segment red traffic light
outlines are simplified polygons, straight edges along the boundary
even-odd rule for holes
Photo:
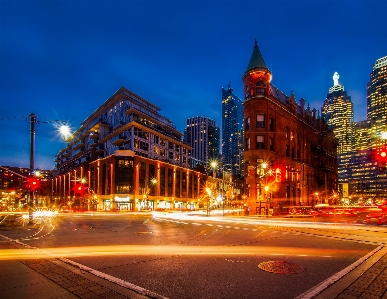
[[[86,187],[81,184],[77,183],[73,185],[72,191],[73,191],[75,195],[79,195],[82,196],[85,192]]]
[[[27,181],[26,188],[32,191],[34,191],[38,189],[39,187],[40,189],[40,180],[36,179],[38,178],[31,177],[27,179]]]
[[[387,148],[386,146],[382,148],[381,148],[378,153],[378,158],[379,162],[386,162],[387,160]]]

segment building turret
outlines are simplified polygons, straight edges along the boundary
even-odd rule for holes
[[[267,67],[259,48],[255,38],[255,43],[253,51],[247,68],[242,78],[243,79],[244,87],[245,101],[251,98],[251,97],[267,95],[268,93],[268,88],[272,78],[272,74],[268,67]]]

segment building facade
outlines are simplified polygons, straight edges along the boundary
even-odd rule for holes
[[[199,195],[205,184],[202,173],[190,170],[191,160],[191,147],[182,141],[182,133],[177,130],[171,121],[159,113],[159,108],[127,89],[122,87],[91,114],[68,141],[68,145],[57,154],[56,161],[57,176],[53,180],[53,192],[56,199],[62,206],[74,206],[108,210],[133,210],[175,208],[197,208]]]
[[[375,178],[376,168],[375,161],[370,160],[369,141],[369,123],[365,120],[354,123],[354,149],[352,158],[352,162],[350,167],[352,175],[351,176],[351,180],[349,184],[349,197],[360,204],[366,202],[370,199],[375,197]]]
[[[233,93],[230,83],[227,89],[222,88],[222,162],[226,171],[230,172],[235,177],[242,177],[244,173],[243,147],[244,141],[243,101]]]
[[[349,194],[348,190],[352,175],[350,166],[354,148],[353,149],[354,141],[354,117],[353,104],[350,96],[348,96],[346,91],[344,91],[344,87],[338,83],[339,75],[336,71],[333,76],[334,85],[330,88],[323,105],[322,110],[322,116],[330,129],[332,129],[338,141],[337,155],[338,161],[338,178],[340,194],[345,198],[348,198]]]
[[[387,146],[387,139],[384,138],[387,131],[387,55],[381,58],[376,60],[373,66],[373,68],[370,74],[370,80],[367,85],[367,120],[369,127],[369,148],[371,152],[370,157],[370,162],[374,164],[374,180],[373,182],[374,198],[387,200],[387,169],[384,167],[380,167],[378,157],[378,153],[383,147]]]
[[[219,160],[219,148],[220,132],[219,128],[216,124],[215,120],[205,117],[198,116],[187,119],[186,126],[184,133],[184,142],[189,145],[192,149],[191,154],[192,163],[191,167],[196,167],[196,165],[201,164],[207,169],[211,160]]]
[[[317,115],[317,110],[305,106],[305,100],[301,98],[298,104],[293,93],[288,97],[271,83],[272,75],[264,60],[256,41],[247,69],[242,77],[244,86],[244,128],[245,192],[246,200],[251,212],[259,214],[280,211],[284,206],[297,205],[313,205],[319,203],[334,203],[337,199],[337,142],[332,131],[327,126]]]

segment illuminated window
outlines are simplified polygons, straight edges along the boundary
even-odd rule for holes
[[[256,149],[264,149],[265,147],[264,140],[264,136],[260,135],[256,136]]]
[[[264,128],[265,126],[265,115],[263,114],[257,114],[256,117],[256,128]]]

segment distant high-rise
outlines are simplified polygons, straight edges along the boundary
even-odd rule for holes
[[[370,74],[370,80],[367,85],[367,120],[369,127],[369,147],[372,152],[376,152],[386,145],[387,141],[382,138],[382,133],[387,132],[387,56],[377,59],[373,66],[372,72]],[[379,167],[377,159],[371,155],[371,161],[374,165],[374,170],[373,175],[374,179],[371,186],[374,192],[375,198],[385,198],[387,195],[387,170]]]
[[[222,87],[222,154],[224,169],[231,171],[235,175],[243,175],[243,109],[243,101],[233,93],[233,90],[229,84],[227,90]]]
[[[359,198],[366,200],[375,195],[374,185],[375,171],[376,168],[373,162],[369,160],[368,143],[369,129],[369,125],[365,119],[364,121],[354,122],[354,149],[351,166],[350,167],[352,171],[352,178],[349,184],[349,194],[353,196],[357,197],[358,200],[363,201]]]
[[[191,158],[192,156],[192,167],[194,167],[198,164],[202,164],[207,167],[210,160],[219,158],[219,147],[220,131],[215,121],[209,118],[205,117],[198,116],[196,117],[188,118],[186,127],[184,131],[184,142],[192,147]]]
[[[344,91],[344,87],[338,83],[339,75],[336,71],[333,76],[334,85],[330,88],[322,108],[322,115],[328,125],[333,131],[338,142],[337,152],[338,164],[338,180],[339,184],[348,183],[351,177],[350,166],[353,149],[353,133],[354,119],[353,104],[350,96],[348,96],[346,91]],[[348,194],[342,194],[345,196]]]
[[[377,59],[373,66],[373,70],[370,74],[370,80],[367,85],[367,120],[370,125],[370,136],[371,146],[374,147],[380,146],[380,143],[383,142],[381,138],[381,133],[387,131],[387,56],[386,56],[379,59]]]

